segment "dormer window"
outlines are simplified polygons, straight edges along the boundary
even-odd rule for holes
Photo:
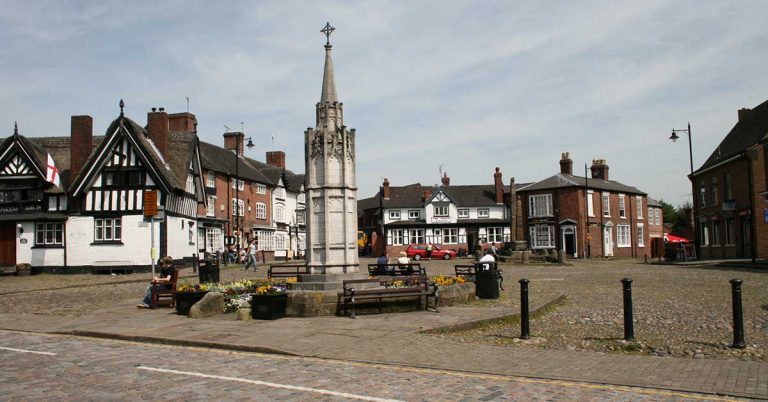
[[[410,210],[408,211],[409,219],[419,219],[420,217],[420,211],[418,210]]]
[[[478,211],[478,218],[488,218],[489,216],[489,208],[479,208]]]
[[[434,206],[434,216],[439,217],[448,217],[449,215],[449,207],[446,205],[438,205]]]

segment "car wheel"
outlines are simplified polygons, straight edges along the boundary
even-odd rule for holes
[[[415,254],[413,258],[414,260],[419,261],[421,259],[421,255],[419,254]]]
[[[449,253],[445,253],[443,257],[443,259],[448,260],[452,259],[451,258],[451,254]]]

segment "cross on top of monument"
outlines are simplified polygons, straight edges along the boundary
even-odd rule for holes
[[[332,32],[335,31],[335,28],[330,25],[329,22],[327,22],[325,27],[319,32],[321,32],[325,34],[327,38],[327,42],[326,45],[330,45],[329,39]]]

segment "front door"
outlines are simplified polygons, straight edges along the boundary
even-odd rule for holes
[[[607,225],[604,229],[604,248],[605,252],[604,253],[606,257],[609,256],[613,256],[613,248],[612,231],[612,227]]]
[[[4,224],[0,224],[0,266],[16,266],[16,225],[12,223],[6,223]]]
[[[563,246],[566,254],[570,256],[577,257],[576,244],[576,233],[575,227],[571,226],[564,226],[562,230],[563,232]]]

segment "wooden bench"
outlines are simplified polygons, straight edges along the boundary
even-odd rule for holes
[[[172,272],[170,282],[166,283],[160,283],[152,282],[152,298],[150,308],[154,309],[159,306],[175,307],[177,284],[180,267],[175,264]]]
[[[368,264],[368,272],[370,276],[375,276],[379,275],[390,276],[413,275],[426,275],[425,267],[423,267],[418,263],[403,264],[395,263],[391,263],[387,264]]]
[[[469,280],[474,281],[476,280],[476,265],[454,265],[455,272],[455,276],[462,276]],[[504,290],[503,285],[503,273],[501,269],[499,269],[497,264],[497,272],[499,280],[499,286],[501,290]]]
[[[305,265],[271,265],[268,270],[268,278],[277,278],[281,277],[285,278],[296,277],[301,274],[310,274],[309,268]]]
[[[436,290],[437,285],[429,286],[427,275],[416,275],[414,276],[387,277],[367,279],[349,280],[343,281],[343,290],[344,306],[343,315],[347,315],[348,308],[351,304],[351,311],[350,318],[356,318],[355,313],[355,305],[361,302],[379,302],[379,313],[381,313],[383,301],[387,299],[397,299],[415,297],[419,306],[421,303],[421,297],[425,297],[425,309],[427,309],[430,297],[434,299],[434,304],[435,312],[439,312],[438,307],[439,301]],[[399,287],[394,287],[395,282],[401,282],[406,285]]]

